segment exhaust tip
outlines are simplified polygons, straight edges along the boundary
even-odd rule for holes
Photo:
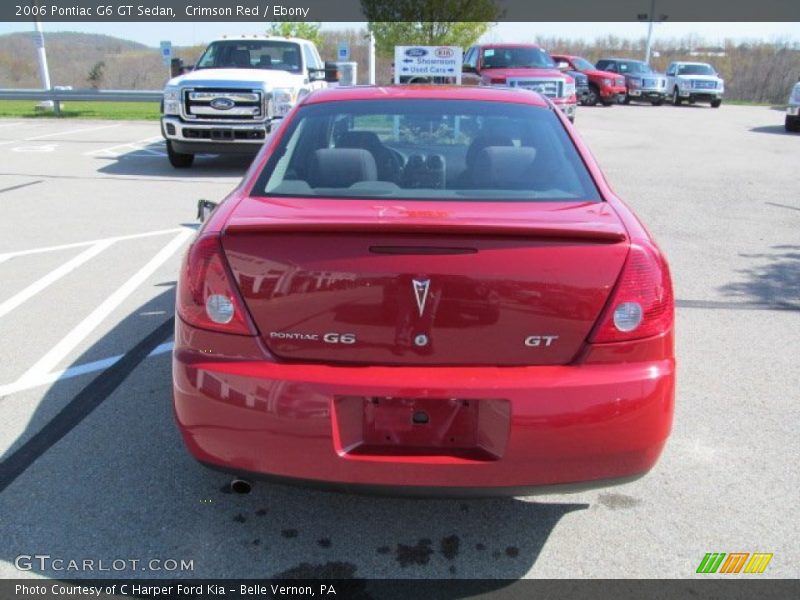
[[[235,478],[230,482],[230,488],[232,492],[238,494],[242,495],[249,494],[252,488],[251,482],[247,480]]]

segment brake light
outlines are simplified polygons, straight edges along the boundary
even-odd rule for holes
[[[245,335],[256,335],[246,312],[223,253],[219,237],[215,235],[207,235],[196,240],[185,255],[179,279],[177,298],[177,311],[180,318],[195,327],[217,331]]]
[[[495,85],[502,85],[506,84],[506,78],[502,77],[494,77],[490,78],[490,84]]]
[[[672,326],[674,319],[674,298],[668,265],[662,256],[653,248],[634,244],[631,248],[620,277],[602,316],[589,341],[593,343],[602,343],[626,341],[654,336],[666,332]]]

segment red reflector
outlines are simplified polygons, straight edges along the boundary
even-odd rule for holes
[[[177,313],[186,323],[200,328],[223,332],[247,335],[256,335],[236,287],[223,253],[219,238],[215,235],[208,235],[195,241],[186,253],[179,278],[177,297]],[[223,299],[228,299],[233,308],[233,316],[223,323],[218,313],[212,309],[219,306],[221,301],[227,306]],[[209,302],[211,296],[217,296]]]

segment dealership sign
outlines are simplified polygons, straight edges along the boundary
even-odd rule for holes
[[[402,77],[405,82],[418,78],[432,78],[436,77],[453,78],[457,84],[461,84],[462,62],[462,48],[453,46],[396,46],[394,62],[394,83],[400,83]]]

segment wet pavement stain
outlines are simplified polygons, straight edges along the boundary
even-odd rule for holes
[[[459,509],[463,512],[468,512],[469,510],[469,506],[466,504],[461,503]]]
[[[240,523],[244,523],[247,520],[244,514],[240,513],[233,518],[233,521]]]
[[[257,538],[252,541],[253,545],[257,546],[261,544],[261,540],[258,538]]]
[[[614,493],[601,493],[598,498],[598,501],[604,506],[612,510],[625,509],[632,508],[642,503],[642,501],[633,497],[624,494]]]
[[[480,551],[484,551],[486,548],[486,546],[482,543],[477,543],[475,547],[476,550]]]
[[[440,550],[447,560],[452,560],[459,554],[460,540],[456,534],[443,538],[440,542]]]
[[[515,558],[519,555],[519,549],[514,546],[510,546],[505,549],[505,553],[508,557]]]
[[[281,531],[281,535],[285,538],[289,539],[292,538],[296,538],[298,535],[298,531],[295,529],[285,529]]]
[[[262,517],[266,515],[267,514],[267,510],[263,508],[256,510],[256,516]]]
[[[356,565],[348,562],[334,561],[321,564],[302,563],[294,567],[275,574],[272,578],[279,579],[354,579],[357,568]]]
[[[413,565],[426,565],[430,561],[430,557],[434,552],[431,547],[432,543],[430,539],[420,539],[416,545],[412,546],[401,544],[397,544],[396,553],[396,561],[404,568]]]
[[[317,539],[317,543],[320,547],[325,548],[330,548],[332,544],[331,540],[328,538],[322,538],[318,540]]]
[[[391,552],[391,548],[388,546],[382,546],[378,548],[377,548],[376,552],[379,554],[388,554]]]

